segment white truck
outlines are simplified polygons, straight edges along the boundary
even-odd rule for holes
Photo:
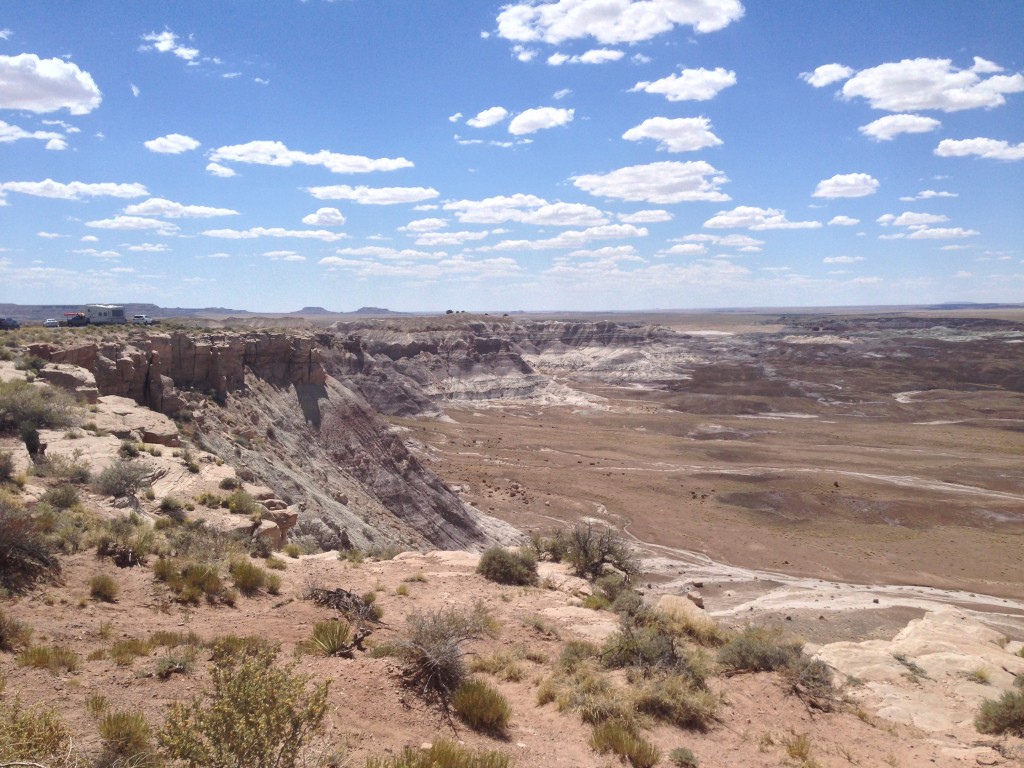
[[[85,306],[83,312],[88,318],[90,324],[123,324],[127,322],[123,306],[118,305],[98,304],[90,304]]]

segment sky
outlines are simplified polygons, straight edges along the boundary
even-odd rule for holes
[[[590,311],[1024,301],[1024,4],[1018,0],[784,0],[442,0],[133,0],[5,0],[0,6],[0,302],[73,304],[105,302],[286,312],[313,305],[344,312],[370,305],[400,311]]]

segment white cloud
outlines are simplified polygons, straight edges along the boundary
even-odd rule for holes
[[[133,83],[131,83],[130,88],[132,95],[137,98],[141,94],[141,90]]]
[[[910,212],[904,212],[898,216],[891,214],[885,214],[877,218],[877,223],[886,226],[890,225],[895,226],[918,227],[948,221],[948,216],[937,214]]]
[[[329,227],[343,226],[346,222],[346,218],[337,208],[329,207],[321,207],[316,212],[302,217],[302,223],[310,226]]]
[[[861,133],[877,141],[890,141],[897,135],[905,133],[924,133],[933,131],[941,127],[941,121],[932,118],[909,114],[896,114],[880,118],[859,128]]]
[[[496,106],[484,110],[480,112],[474,117],[466,120],[466,124],[472,127],[479,128],[485,128],[494,125],[503,120],[507,117],[508,111],[504,108],[500,106]]]
[[[95,249],[78,249],[71,252],[80,255],[87,255],[105,259],[116,259],[122,257],[119,252],[111,250],[106,250],[102,251]]]
[[[701,69],[684,69],[678,75],[674,74],[655,81],[640,81],[629,92],[643,91],[648,93],[664,95],[668,101],[674,102],[688,100],[704,101],[712,99],[722,90],[736,84],[737,80],[735,72],[719,67],[713,70]]]
[[[614,263],[623,261],[638,262],[645,261],[636,252],[635,246],[630,245],[623,245],[619,246],[607,246],[595,249],[580,249],[567,254],[567,258],[582,259],[598,259],[604,262]]]
[[[739,206],[730,211],[721,211],[711,218],[704,222],[703,227],[708,228],[747,228],[754,231],[780,229],[797,229],[820,228],[822,223],[815,221],[806,221],[794,222],[787,220],[785,212],[777,209],[766,209],[748,206]]]
[[[856,71],[848,66],[835,63],[818,66],[813,72],[807,73],[801,73],[800,77],[817,89],[848,78]]]
[[[896,112],[914,112],[924,110],[938,110],[948,112],[978,108],[991,108],[1005,104],[1005,94],[1024,91],[1024,74],[996,75],[1003,68],[976,56],[970,69],[959,69],[953,66],[951,60],[920,58],[888,63],[860,71],[845,83],[842,90],[844,98],[865,98],[873,108]]]
[[[59,133],[47,131],[27,131],[15,125],[10,124],[0,120],[0,144],[5,143],[12,143],[19,140],[32,139],[47,141],[47,148],[50,149],[50,143],[55,142],[60,142],[62,146],[52,148],[61,149],[66,148],[66,143],[63,135]]]
[[[85,235],[80,238],[80,242],[98,242],[99,238],[93,235]]]
[[[944,157],[962,157],[974,155],[984,158],[1012,161],[1024,159],[1024,142],[1012,146],[1007,141],[984,138],[973,138],[975,139],[954,140],[948,139],[942,140],[934,151],[936,155]]]
[[[702,255],[706,253],[707,249],[705,245],[698,243],[680,243],[658,252],[667,255],[681,255],[685,256]]]
[[[925,190],[913,196],[901,197],[899,201],[907,202],[911,202],[919,200],[938,198],[953,198],[958,197],[958,194],[946,191]]]
[[[448,121],[452,123],[456,123],[463,117],[463,113],[457,112],[448,117]]]
[[[307,258],[293,251],[283,250],[277,250],[273,251],[264,252],[263,255],[275,261],[298,262],[305,262]]]
[[[610,224],[588,228],[583,230],[566,230],[553,237],[539,240],[508,240],[502,241],[493,246],[478,249],[483,251],[498,250],[513,250],[517,251],[578,248],[593,240],[618,239],[637,237],[646,237],[649,233],[647,229],[628,224]]]
[[[537,54],[537,50],[527,48],[521,45],[515,45],[512,50],[516,58],[521,62],[527,63],[533,60]]]
[[[253,141],[245,144],[219,147],[210,153],[210,159],[215,162],[233,162],[283,167],[290,167],[295,164],[315,166],[319,165],[335,173],[364,173],[378,171],[389,171],[413,167],[414,163],[404,158],[385,158],[373,159],[362,156],[342,154],[323,150],[313,153],[308,153],[290,149],[280,141]]]
[[[659,209],[651,209],[634,212],[630,214],[617,214],[618,220],[624,223],[631,223],[635,224],[642,223],[656,223],[665,222],[673,219],[673,215],[667,211]]]
[[[400,187],[372,188],[364,186],[333,185],[307,188],[308,192],[315,198],[325,200],[347,200],[366,205],[386,205],[417,202],[438,197],[439,193],[436,189],[419,187]]]
[[[204,169],[212,175],[223,178],[227,178],[235,176],[236,172],[232,169],[215,162],[210,162]]]
[[[341,248],[334,251],[340,256],[365,256],[379,259],[407,261],[411,260],[438,259],[446,256],[446,252],[429,252],[410,249],[397,249],[389,247],[375,246],[364,246],[360,247]],[[321,264],[328,260],[321,260]]]
[[[133,183],[124,184],[118,183],[90,183],[78,182],[62,183],[48,179],[40,182],[0,182],[0,193],[11,191],[39,197],[68,200],[79,200],[90,197],[108,196],[120,198],[132,198],[147,195],[148,191],[144,185]]]
[[[178,36],[171,31],[166,29],[160,33],[155,32],[142,36],[143,41],[150,44],[141,46],[139,50],[143,51],[154,50],[161,52],[169,52],[188,62],[193,62],[199,55],[200,50],[177,44]]]
[[[448,227],[448,220],[439,218],[426,218],[412,221],[404,226],[399,228],[399,231],[403,231],[416,233],[431,232]]]
[[[907,236],[907,239],[955,239],[976,236],[981,233],[972,229],[958,228],[922,228],[916,229]]]
[[[525,110],[514,117],[509,125],[508,132],[514,135],[520,135],[531,134],[541,130],[559,126],[572,122],[575,110],[549,107],[543,107]]]
[[[41,231],[37,232],[37,236],[44,239],[57,239],[66,237],[66,235]]]
[[[572,90],[567,88],[556,91],[553,95],[553,99],[560,100],[569,96],[572,94]]]
[[[457,232],[427,232],[419,234],[415,241],[416,245],[428,247],[445,246],[456,246],[461,245],[467,242],[481,240],[487,237],[489,233],[488,231],[461,231]]]
[[[13,34],[11,30],[6,28],[2,28],[4,29],[0,29],[0,39],[5,40],[9,39],[12,34]]]
[[[675,161],[664,161],[649,164],[624,167],[605,174],[580,175],[572,178],[575,186],[597,196],[660,204],[670,204],[688,201],[706,201],[721,202],[731,199],[718,188],[729,180],[725,175],[704,161],[679,162]]]
[[[94,228],[118,230],[139,231],[155,230],[162,234],[166,235],[175,233],[178,228],[174,225],[163,220],[127,215],[119,215],[112,218],[86,222],[85,226]]]
[[[568,55],[560,53],[552,54],[547,60],[547,64],[555,66],[559,66],[566,63],[573,64],[600,64],[620,60],[624,55],[623,51],[612,49],[593,49],[579,55]]]
[[[603,44],[613,44],[644,41],[672,30],[676,26],[691,26],[696,32],[705,33],[717,31],[742,18],[744,10],[739,0],[661,0],[654,2],[647,0],[550,0],[546,2],[521,2],[504,6],[497,18],[499,36],[517,42],[543,41],[552,44],[591,36]]]
[[[57,58],[41,59],[35,54],[24,53],[16,56],[0,55],[0,109],[26,110],[35,113],[46,113],[66,109],[73,115],[86,115],[101,104],[102,94],[90,74],[82,70],[74,63]]]
[[[141,243],[141,244],[127,246],[127,250],[133,252],[161,253],[170,251],[169,245],[164,244]]]
[[[834,257],[827,257],[823,259],[823,263],[828,264],[851,264],[861,262],[865,260],[865,257],[859,256],[854,257],[848,256],[838,256]]]
[[[207,255],[206,258],[213,259],[226,259],[231,257],[230,254],[222,252],[212,253]]]
[[[859,219],[854,218],[843,215],[836,215],[828,223],[829,226],[853,226],[859,223]]]
[[[64,151],[67,147],[67,143],[64,137],[54,137],[49,140],[45,146],[45,149],[52,151]]]
[[[694,151],[709,147],[721,145],[722,141],[712,133],[710,120],[704,117],[688,118],[675,118],[653,117],[626,131],[621,137],[626,140],[639,141],[645,139],[652,139],[659,142],[658,151],[679,152]]]
[[[207,218],[232,215],[238,215],[238,211],[232,209],[203,206],[187,205],[159,198],[151,198],[141,203],[128,206],[124,209],[125,214],[137,216],[156,216],[168,218],[180,218],[184,217],[201,218]]]
[[[954,279],[962,279],[969,278],[973,276],[971,272],[962,270],[957,272],[953,276]]]
[[[518,193],[511,196],[498,196],[477,201],[471,200],[448,201],[443,208],[454,212],[461,223],[491,224],[513,222],[543,226],[593,226],[607,223],[607,216],[599,209],[584,204],[559,202],[551,203],[540,197]]]
[[[685,242],[710,243],[722,247],[735,248],[745,251],[761,250],[757,247],[763,245],[765,241],[754,238],[748,235],[732,234],[724,236],[701,233],[686,235],[671,242]]]
[[[201,146],[200,142],[193,138],[188,136],[176,133],[173,133],[144,142],[144,146],[151,151],[156,153],[171,154],[178,154],[195,149]]]
[[[254,239],[262,237],[313,239],[320,240],[324,242],[334,242],[346,238],[346,235],[325,230],[288,230],[281,228],[273,228],[255,227],[247,230],[221,229],[217,230],[207,230],[201,233],[205,236],[228,239]]]
[[[867,173],[853,173],[851,174],[839,174],[819,182],[813,196],[825,198],[846,198],[861,197],[874,194],[879,187],[879,182]]]

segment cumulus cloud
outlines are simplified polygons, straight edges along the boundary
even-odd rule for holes
[[[456,123],[463,117],[463,113],[457,112],[448,117],[448,121],[452,123]]]
[[[817,89],[839,81],[847,79],[856,71],[848,66],[835,63],[820,66],[811,72],[800,73],[800,77]]]
[[[134,83],[130,83],[130,88],[132,95],[137,98],[141,94],[141,90]]]
[[[202,234],[206,236],[226,239],[245,240],[264,237],[310,239],[320,240],[324,242],[334,242],[346,238],[348,235],[322,230],[288,230],[281,228],[273,228],[256,227],[246,230],[224,229],[202,231]]]
[[[593,240],[620,239],[648,236],[648,229],[628,224],[608,224],[580,230],[566,230],[551,238],[536,240],[506,240],[479,250],[513,250],[517,251],[574,248],[578,248]]]
[[[1024,74],[1000,75],[1003,67],[975,56],[974,65],[966,70],[954,67],[950,59],[917,58],[888,63],[860,71],[844,84],[842,94],[845,99],[864,98],[872,108],[895,112],[914,112],[924,110],[938,110],[948,112],[979,108],[991,108],[1005,104],[1005,95],[1024,91]]]
[[[0,193],[11,191],[38,197],[68,200],[79,200],[92,197],[107,196],[119,198],[132,198],[147,195],[148,191],[144,185],[135,183],[86,183],[77,181],[66,183],[62,183],[47,179],[39,182],[0,182]]]
[[[415,240],[415,244],[428,247],[445,246],[456,246],[461,245],[467,242],[481,240],[485,238],[489,235],[489,231],[461,231],[457,232],[427,232],[419,234]]]
[[[908,133],[926,133],[941,127],[941,121],[932,118],[908,114],[897,114],[883,117],[858,128],[861,133],[877,141],[889,141],[899,134]]]
[[[953,198],[958,197],[958,194],[946,191],[925,190],[913,196],[909,196],[898,198],[904,202],[909,202],[928,199],[939,198]]]
[[[146,44],[139,47],[139,51],[146,51],[153,50],[164,53],[170,53],[188,62],[193,62],[199,55],[199,50],[178,43],[178,36],[171,31],[166,29],[159,33],[153,32],[142,36],[142,39]]]
[[[760,250],[759,246],[763,245],[765,241],[754,238],[748,235],[732,234],[725,236],[701,233],[687,235],[681,238],[677,238],[672,242],[683,242],[708,243],[727,248],[737,248],[744,251]]]
[[[560,100],[569,96],[572,94],[572,90],[567,88],[556,91],[553,95],[553,99]]]
[[[223,178],[229,178],[235,176],[236,172],[232,169],[215,162],[210,162],[204,169],[212,175]]]
[[[629,92],[643,91],[648,93],[664,95],[668,101],[673,102],[690,100],[703,101],[712,99],[722,90],[737,83],[736,72],[719,67],[713,70],[701,69],[685,69],[680,72],[655,81],[640,81]]]
[[[416,233],[431,232],[448,227],[448,220],[439,218],[425,218],[412,221],[398,229],[401,231]]]
[[[232,209],[203,206],[187,205],[159,198],[151,198],[141,203],[128,206],[124,209],[124,214],[140,216],[156,216],[168,218],[180,218],[184,217],[199,218],[207,218],[232,215],[238,215],[238,211]]]
[[[178,154],[198,148],[202,144],[192,137],[176,133],[172,133],[152,140],[144,142],[144,146],[151,151],[156,153],[171,154]]]
[[[859,223],[859,219],[854,218],[843,215],[836,215],[828,223],[829,226],[853,226]]]
[[[333,185],[329,186],[310,187],[306,189],[315,198],[325,200],[346,200],[365,205],[389,205],[415,202],[438,197],[439,193],[436,189],[419,187],[398,187],[372,188],[364,186]]]
[[[959,227],[953,228],[932,228],[922,227],[915,230],[907,235],[907,239],[955,239],[976,236],[980,234],[978,231],[971,229],[964,229]]]
[[[459,280],[469,282],[516,277],[522,270],[515,260],[505,256],[493,258],[477,259],[461,255],[450,256],[442,253],[430,261],[397,258],[380,261],[373,258],[346,258],[335,256],[323,258],[318,263],[323,266],[350,271],[358,278],[395,277],[424,281],[445,280]]]
[[[484,128],[492,126],[505,119],[508,114],[508,110],[500,106],[496,106],[484,110],[480,112],[474,117],[466,120],[466,124],[472,127],[479,128]]]
[[[444,251],[429,252],[412,249],[401,249],[379,246],[363,246],[338,249],[334,252],[341,256],[364,256],[387,260],[408,260],[439,259],[447,255]],[[318,262],[322,264],[332,263],[333,257],[328,257]]]
[[[605,174],[589,174],[572,177],[575,186],[597,196],[658,204],[670,204],[688,201],[706,201],[721,202],[731,199],[718,188],[729,180],[725,175],[704,161],[679,162],[675,161],[665,161],[648,164],[624,167]]]
[[[157,219],[128,215],[119,215],[111,218],[86,222],[85,225],[89,227],[103,229],[137,231],[155,230],[161,234],[167,235],[175,233],[178,228],[169,222]]]
[[[1012,161],[1024,159],[1024,142],[1012,146],[1007,141],[984,138],[973,138],[975,139],[954,140],[948,139],[942,140],[934,151],[936,155],[943,157],[962,157],[974,155],[984,158]]]
[[[721,145],[723,143],[711,130],[710,120],[704,117],[690,118],[675,118],[653,117],[626,131],[621,138],[634,142],[649,138],[657,141],[659,151],[678,152],[694,151],[709,147]]]
[[[459,200],[446,202],[442,207],[453,212],[461,223],[491,224],[513,222],[543,226],[592,226],[607,223],[607,216],[598,209],[585,204],[557,202],[551,203],[540,197],[518,193],[510,196],[499,196],[478,200]]]
[[[281,250],[263,252],[263,255],[275,261],[298,262],[305,262],[307,258],[294,251]]]
[[[310,226],[329,227],[343,226],[346,222],[346,218],[337,208],[329,207],[323,207],[318,209],[315,213],[309,214],[302,218],[302,223]]]
[[[560,126],[572,122],[575,110],[550,107],[542,107],[525,110],[514,117],[509,125],[508,132],[514,135],[522,135],[531,134],[541,130]]]
[[[67,147],[64,135],[49,131],[27,131],[19,127],[0,120],[0,144],[13,142],[26,139],[33,139],[47,142],[46,148],[63,150]]]
[[[867,196],[875,193],[880,186],[878,180],[866,173],[853,173],[851,174],[839,174],[819,182],[813,196],[824,198],[850,198]]]
[[[706,246],[700,243],[680,243],[658,252],[665,255],[681,255],[685,256],[702,255],[707,252]]]
[[[885,214],[877,218],[877,223],[886,226],[902,226],[911,227],[922,226],[949,221],[946,215],[912,212],[904,212],[898,216],[891,214]]]
[[[383,158],[373,159],[363,156],[342,154],[323,150],[313,153],[289,149],[285,144],[279,141],[253,141],[245,144],[219,147],[210,153],[210,160],[214,162],[231,162],[286,167],[297,165],[322,166],[335,173],[364,173],[378,171],[389,171],[413,167],[414,163],[404,158]]]
[[[828,264],[851,264],[861,262],[865,260],[865,257],[859,256],[854,257],[848,256],[838,256],[834,257],[827,257],[823,259],[823,263]]]
[[[656,223],[665,222],[673,219],[673,215],[667,211],[659,209],[651,209],[634,212],[630,214],[617,214],[618,220],[624,223],[631,223],[635,224],[642,223]]]
[[[541,42],[559,44],[567,40],[592,37],[603,44],[612,44],[641,42],[672,30],[677,26],[689,26],[700,33],[717,31],[742,18],[744,10],[739,0],[702,0],[698,3],[687,0],[661,0],[655,3],[648,0],[552,0],[548,2],[522,2],[506,5],[497,17],[498,33],[503,38],[517,42]]]
[[[730,211],[721,211],[711,218],[704,222],[703,227],[708,228],[747,228],[754,231],[780,229],[797,229],[820,228],[822,223],[815,221],[806,221],[792,222],[787,219],[784,211],[776,209],[766,209],[748,206],[739,206]]]
[[[72,62],[57,58],[43,59],[34,54],[25,53],[14,56],[0,56],[0,108],[30,111],[34,113],[47,113],[65,109],[74,115],[86,115],[101,104],[102,95],[91,75]]]
[[[600,64],[620,60],[624,55],[623,51],[612,49],[593,49],[579,55],[570,55],[559,53],[552,54],[547,60],[548,65],[559,66],[566,63],[573,64]]]
[[[162,253],[170,250],[169,246],[165,244],[142,243],[141,244],[131,245],[127,246],[127,250],[131,252]]]

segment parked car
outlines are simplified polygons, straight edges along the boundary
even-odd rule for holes
[[[49,328],[57,328],[60,324],[58,320],[54,318],[48,318],[43,322],[43,326]]]
[[[89,325],[90,323],[89,317],[83,313],[65,313],[67,327],[81,327]]]
[[[137,314],[132,317],[132,324],[151,325],[155,322],[151,318],[144,314]]]
[[[2,317],[0,320],[0,330],[16,330],[20,328],[20,323],[16,319],[9,317]]]

